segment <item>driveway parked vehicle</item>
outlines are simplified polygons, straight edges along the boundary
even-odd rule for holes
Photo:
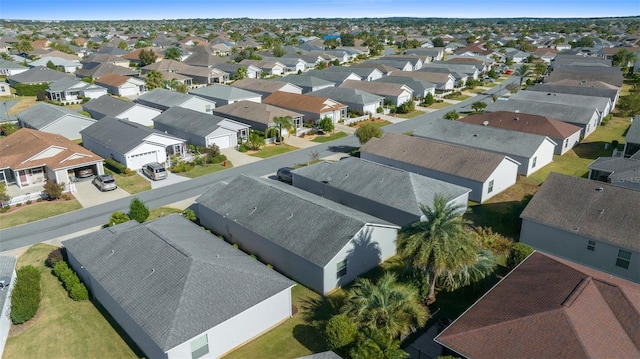
[[[80,168],[75,170],[75,176],[78,178],[84,178],[91,177],[94,175],[94,171],[93,168],[89,167],[84,167],[86,168]]]
[[[157,162],[153,162],[147,164],[143,166],[142,170],[145,175],[149,178],[153,180],[161,180],[167,178],[167,173],[165,167],[161,164]]]
[[[96,176],[92,182],[100,191],[108,191],[117,189],[117,185],[115,179],[109,174],[102,174],[104,175],[100,175]]]
[[[290,167],[284,167],[277,170],[277,179],[282,182],[290,184],[292,184],[292,176],[291,171],[294,169]]]

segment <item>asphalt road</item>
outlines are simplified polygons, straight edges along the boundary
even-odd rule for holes
[[[220,181],[229,180],[241,174],[253,176],[261,176],[274,172],[280,167],[309,162],[311,152],[317,151],[320,158],[325,157],[337,152],[345,152],[360,146],[354,135],[338,140],[299,150],[197,178],[141,193],[136,195],[150,208],[155,208],[159,207],[203,194],[207,189],[209,185]],[[83,209],[0,231],[0,252],[19,248],[46,241],[106,224],[113,212],[120,211],[127,212],[132,196],[95,206]],[[462,111],[470,111],[470,106],[473,102],[480,101],[491,102],[494,94],[507,92],[504,88],[508,83],[517,82],[517,77],[512,76],[501,84],[475,97],[437,111],[384,127],[384,132],[405,133],[415,129],[425,119],[441,118],[443,114],[451,110]]]

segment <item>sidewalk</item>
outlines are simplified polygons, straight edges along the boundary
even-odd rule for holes
[[[235,149],[231,148],[224,148],[226,149],[221,149],[221,153],[226,156],[228,160],[232,163],[235,168],[242,165],[251,163],[256,162],[260,160],[260,158],[254,157],[249,155],[245,153],[240,152]]]
[[[298,148],[307,148],[316,146],[320,144],[321,143],[314,142],[308,139],[306,139],[295,136],[291,135],[293,136],[284,136],[284,143]]]

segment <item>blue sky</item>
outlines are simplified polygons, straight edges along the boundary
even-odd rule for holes
[[[340,17],[347,18],[404,16],[419,17],[471,18],[490,17],[592,17],[640,15],[640,0],[549,0],[519,1],[491,0],[487,1],[469,0],[317,0],[232,0],[228,1],[208,0],[112,0],[108,1],[92,0],[66,0],[62,1],[42,0],[0,0],[0,19],[62,20],[110,20],[200,18],[275,18]]]

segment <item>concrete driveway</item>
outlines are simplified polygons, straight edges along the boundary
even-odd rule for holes
[[[150,182],[152,189],[160,188],[181,182],[189,180],[190,178],[177,175],[167,170],[167,178],[162,180],[156,181],[150,179],[146,176],[145,176],[140,169],[137,173],[140,176],[149,182]]]
[[[118,186],[117,190],[102,192],[94,185],[90,179],[76,182],[76,190],[73,194],[80,203],[83,208],[94,206],[129,196],[130,194]]]
[[[233,165],[235,167],[241,166],[247,164],[256,162],[261,160],[261,158],[251,156],[245,153],[240,152],[233,148],[224,148],[226,149],[221,149],[221,153],[225,155],[227,158]]]

